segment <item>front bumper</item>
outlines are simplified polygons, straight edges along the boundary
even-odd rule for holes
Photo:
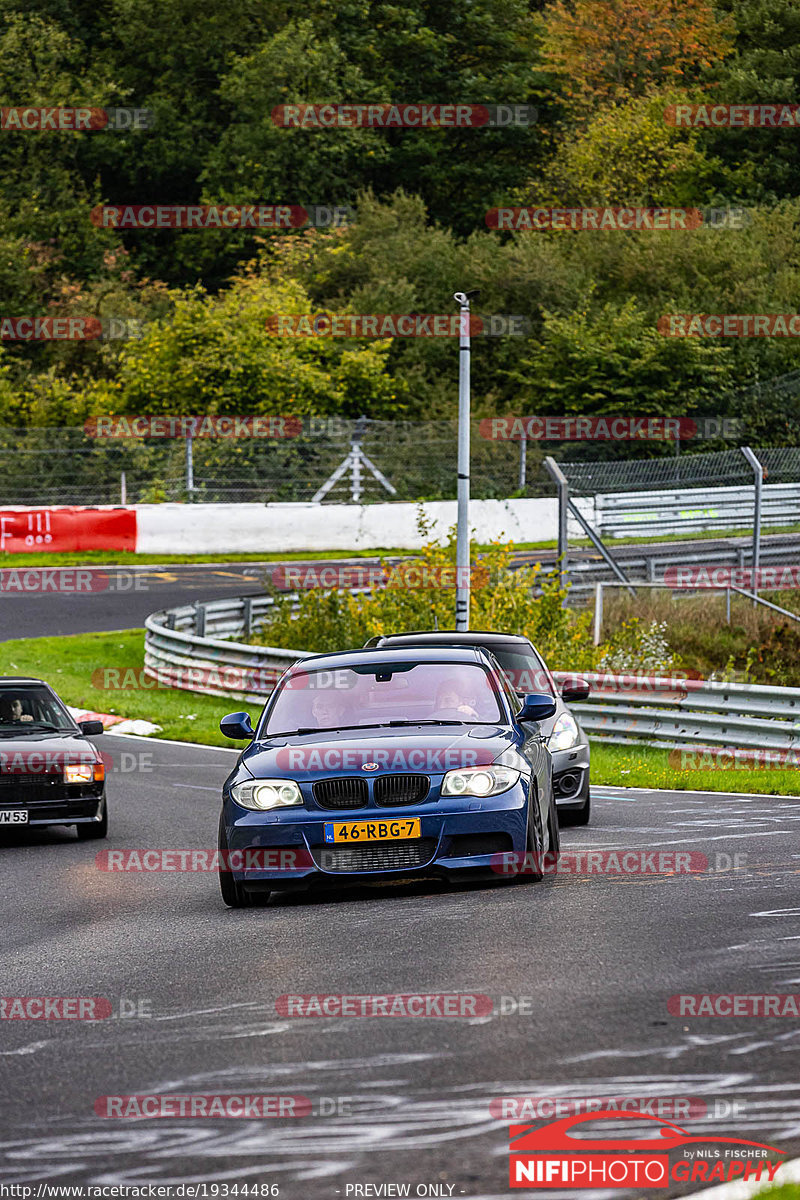
[[[0,812],[26,810],[29,818],[25,823],[0,825],[0,831],[14,829],[19,830],[56,824],[85,824],[99,821],[104,799],[104,786],[100,784],[67,784],[61,783],[43,784],[35,794],[31,785],[18,787],[3,786],[0,796]]]
[[[568,749],[551,751],[553,762],[553,784],[554,796],[557,806],[569,806],[581,804],[588,794],[590,771],[590,751],[588,743],[580,743]]]
[[[367,808],[345,812],[298,808],[278,813],[245,811],[226,796],[222,810],[233,875],[237,881],[257,888],[268,883],[271,889],[288,889],[315,885],[425,875],[447,877],[469,873],[498,877],[496,856],[512,851],[525,853],[527,826],[527,785],[519,784],[495,797],[444,799],[410,808]],[[378,841],[359,844],[325,843],[324,824],[363,821],[381,822],[408,818],[420,818],[420,838]]]

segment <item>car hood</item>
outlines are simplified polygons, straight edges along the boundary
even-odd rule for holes
[[[487,765],[514,751],[521,740],[512,728],[496,725],[440,727],[378,728],[338,733],[329,731],[252,743],[243,753],[240,762],[256,778],[289,777],[304,779],[328,777],[335,773],[361,773],[366,763],[378,763],[370,772],[373,776],[401,772],[435,774],[458,767]]]
[[[99,761],[101,756],[96,747],[81,734],[41,732],[19,735],[0,735],[0,774],[7,774],[16,771],[47,771],[48,767],[56,769],[65,763],[74,763]]]

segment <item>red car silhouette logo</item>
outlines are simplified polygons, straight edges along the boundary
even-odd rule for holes
[[[722,1143],[756,1147],[781,1154],[786,1153],[770,1145],[742,1139],[722,1137],[716,1135],[692,1136],[686,1130],[649,1115],[626,1111],[602,1111],[571,1116],[539,1128],[528,1125],[510,1125],[511,1153],[566,1151],[583,1152],[588,1150],[667,1151],[689,1144]],[[604,1118],[616,1120],[632,1119],[638,1121],[650,1121],[660,1126],[659,1136],[651,1139],[618,1138],[581,1138],[569,1136],[571,1129],[588,1121],[595,1121]]]

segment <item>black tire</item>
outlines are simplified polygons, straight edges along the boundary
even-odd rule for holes
[[[95,840],[107,838],[108,828],[108,814],[107,803],[104,797],[103,804],[103,814],[101,820],[97,822],[76,825],[77,836],[79,841]]]
[[[582,805],[577,807],[563,807],[559,809],[559,816],[562,824],[566,826],[585,826],[589,824],[591,813],[591,801],[589,789],[587,788],[586,796]]]
[[[554,874],[557,869],[558,862],[560,855],[560,837],[559,822],[554,795],[551,788],[551,794],[548,818],[549,845],[546,859],[548,866],[548,874]]]
[[[543,838],[540,826],[538,789],[536,783],[532,780],[528,803],[527,829],[526,836],[526,856],[522,871],[516,876],[519,883],[536,883],[541,882],[544,876],[544,857]]]
[[[269,892],[260,892],[257,897],[247,891],[234,877],[231,871],[225,870],[221,867],[219,873],[219,879],[221,895],[224,902],[229,908],[248,908],[266,904],[269,898]],[[218,848],[221,855],[227,855],[228,846],[223,818],[221,814],[218,832]]]

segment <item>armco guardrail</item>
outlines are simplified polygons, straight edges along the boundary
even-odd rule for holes
[[[703,531],[745,529],[753,524],[753,499],[752,486],[738,485],[733,487],[684,488],[673,490],[597,494],[594,498],[575,497],[575,502],[601,537],[662,536],[669,534],[689,534]],[[762,526],[790,526],[800,523],[800,491],[796,483],[764,485],[762,492]],[[581,537],[581,532],[575,523],[574,533]]]
[[[233,640],[236,636],[249,637],[263,620],[273,602],[271,596],[253,596],[193,604],[151,614],[146,621],[144,672],[148,677],[177,688],[258,703],[271,691],[275,682],[288,666],[306,656],[305,652],[257,646]]]
[[[653,552],[613,546],[614,557],[632,584],[663,582],[665,569],[670,566],[727,566],[743,568],[752,564],[752,544],[742,545],[732,538],[730,547],[717,545],[707,549],[694,544],[688,550],[677,543],[669,550],[663,549]],[[571,559],[568,570],[572,594],[585,593],[593,588],[596,582],[612,581],[615,575],[603,560],[579,560]],[[796,535],[774,535],[762,540],[760,551],[760,566],[784,565],[796,562],[800,553],[800,538]]]
[[[628,744],[644,743],[657,746],[705,746],[800,751],[800,688],[783,688],[692,679],[587,673],[583,675],[592,685],[591,701],[569,706],[578,714],[587,734],[603,740]]]
[[[800,752],[800,688],[783,688],[680,678],[588,673],[583,676],[593,685],[590,701],[571,705],[590,737],[611,742],[665,746],[717,746]],[[270,693],[278,677],[290,665],[308,656],[309,652],[253,645],[231,639],[248,636],[265,618],[273,601],[269,596],[223,599],[159,612],[146,619],[145,674],[168,685],[191,691],[259,703]],[[562,682],[567,673],[556,672],[556,678]]]

